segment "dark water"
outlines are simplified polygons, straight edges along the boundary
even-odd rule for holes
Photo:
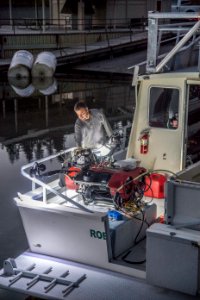
[[[0,266],[2,266],[3,259],[16,256],[28,248],[27,242],[19,214],[13,198],[17,195],[17,192],[27,192],[30,188],[30,184],[27,179],[23,178],[20,173],[21,166],[30,162],[61,150],[68,146],[68,137],[73,131],[73,127],[76,117],[73,111],[73,107],[77,100],[85,99],[88,104],[91,108],[103,108],[104,111],[111,123],[121,119],[125,122],[128,117],[123,111],[128,111],[130,120],[132,119],[132,115],[134,103],[134,94],[130,79],[118,78],[95,77],[81,74],[81,80],[79,74],[72,74],[62,78],[56,78],[53,83],[39,81],[29,84],[26,91],[22,81],[20,88],[13,87],[6,81],[0,83],[0,165],[1,169],[0,192]]]

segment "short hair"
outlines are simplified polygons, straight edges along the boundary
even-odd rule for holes
[[[87,104],[83,101],[79,101],[75,104],[74,109],[74,111],[77,111],[81,109],[82,108],[88,109],[86,108],[88,108]]]

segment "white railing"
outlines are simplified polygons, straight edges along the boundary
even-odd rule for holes
[[[21,174],[32,182],[32,189],[33,191],[36,187],[36,184],[42,187],[43,193],[43,203],[47,204],[47,191],[48,191],[63,199],[67,202],[69,202],[82,210],[90,213],[94,213],[92,211],[88,209],[84,206],[78,203],[65,195],[64,195],[55,189],[53,188],[48,184],[43,182],[43,181],[36,177],[30,175],[28,171],[32,166],[33,168],[36,163],[38,164],[42,163],[46,161],[49,161],[70,152],[74,150],[76,148],[69,148],[71,149],[64,150],[58,153],[39,160],[28,164],[21,167]]]

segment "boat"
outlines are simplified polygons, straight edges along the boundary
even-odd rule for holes
[[[155,285],[162,286],[158,279],[151,282],[150,275],[154,267],[151,263],[153,248],[152,237],[147,246],[147,253],[145,254],[145,239],[147,234],[151,237],[152,228],[165,226],[164,221],[165,205],[169,195],[165,194],[165,187],[170,178],[176,178],[179,172],[188,168],[199,160],[200,152],[198,140],[200,100],[199,94],[200,88],[199,71],[182,72],[174,70],[170,72],[160,72],[171,58],[171,53],[176,54],[184,41],[180,40],[170,54],[156,65],[154,54],[158,52],[156,48],[149,49],[147,63],[147,72],[142,75],[138,75],[138,67],[135,68],[133,83],[136,87],[136,108],[129,140],[128,149],[121,149],[113,152],[113,143],[116,137],[103,147],[98,149],[87,149],[71,148],[26,165],[22,167],[22,173],[31,183],[31,190],[25,194],[19,193],[14,200],[19,210],[29,244],[29,252],[15,260],[11,259],[5,260],[3,269],[0,275],[0,286],[47,299],[63,299],[69,291],[73,290],[75,299],[84,299],[76,293],[82,292],[87,284],[87,277],[91,276],[89,269],[107,274],[118,274],[124,281],[125,275],[146,280]],[[54,264],[55,260],[58,264],[63,263],[73,269],[74,265],[85,272],[74,280],[68,279],[66,270],[59,267],[59,274],[51,275],[52,268],[38,269],[29,262],[39,261],[48,262],[48,266]],[[175,290],[194,295],[199,291],[197,285],[192,289],[184,287],[184,282],[180,285],[176,284],[179,280],[174,278],[175,284],[163,286]],[[149,13],[149,40],[152,47],[152,31],[156,26],[160,15],[156,13]],[[198,20],[183,38],[186,43],[190,40],[192,35],[196,33],[200,25]],[[81,296],[91,299],[87,293]],[[186,270],[182,274],[188,276]],[[192,40],[192,47],[196,43]]]

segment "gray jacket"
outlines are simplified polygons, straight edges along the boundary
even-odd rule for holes
[[[77,119],[75,125],[75,138],[76,144],[78,147],[89,148],[95,148],[105,143],[106,141],[106,137],[110,137],[112,133],[112,130],[103,112],[97,109],[90,109],[90,115],[91,115],[90,119],[85,121],[81,121],[80,119]]]

